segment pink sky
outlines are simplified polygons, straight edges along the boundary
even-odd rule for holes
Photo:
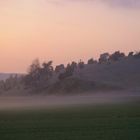
[[[135,51],[140,51],[140,8],[135,6],[134,4],[127,3],[127,7],[121,3],[114,5],[114,3],[105,3],[89,0],[88,1],[78,0],[74,1],[70,0],[14,0],[5,0],[4,2],[0,2],[0,66],[0,72],[26,72],[28,66],[36,57],[44,61],[54,60],[54,65],[62,63],[67,63],[73,60],[78,61],[81,59],[85,61],[89,58],[98,58],[99,54],[105,52],[112,52],[116,50],[127,52],[132,50]]]

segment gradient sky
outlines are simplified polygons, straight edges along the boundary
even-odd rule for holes
[[[112,52],[118,50],[123,51],[127,53],[132,50],[135,51],[140,51],[140,0],[4,0],[0,0],[0,72],[26,72],[28,66],[36,57],[43,61],[54,60],[54,65],[62,63],[67,63],[73,60],[78,61],[81,59],[85,61],[89,58],[93,57],[98,58],[100,53],[107,52]]]

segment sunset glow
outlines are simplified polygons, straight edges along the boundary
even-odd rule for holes
[[[0,2],[0,68],[0,72],[26,72],[28,66],[36,57],[44,61],[54,60],[54,65],[62,63],[66,64],[67,63],[73,61],[78,61],[81,59],[85,61],[89,58],[98,58],[99,54],[106,52],[112,52],[118,50],[128,53],[128,51],[140,51],[140,13],[139,2],[134,0],[135,4],[131,1],[131,3],[126,3],[124,0],[124,3],[115,3],[115,0],[114,3],[110,3],[109,0],[105,2],[101,1],[91,0],[32,0],[5,0]]]

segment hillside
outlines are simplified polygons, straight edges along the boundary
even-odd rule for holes
[[[115,61],[99,64],[101,63],[85,64],[84,63],[84,67],[82,69],[78,67],[75,68],[73,74],[74,75],[68,76],[68,77],[61,80],[54,78],[56,80],[52,86],[50,86],[49,91],[59,93],[57,92],[72,93],[70,92],[75,93],[87,92],[91,92],[102,91],[100,92],[107,91],[116,91],[120,90],[123,91],[127,90],[131,91],[140,91],[140,60],[139,58],[131,57],[123,57],[119,61]]]
[[[74,75],[74,76],[84,80],[91,81],[93,81],[101,83],[105,83],[107,84],[119,86],[125,88],[139,88],[140,86],[140,59],[138,59],[131,57],[126,57],[128,58],[124,58],[118,61],[106,64],[86,64],[84,68],[79,70],[80,69],[75,70]]]

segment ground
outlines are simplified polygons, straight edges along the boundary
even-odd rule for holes
[[[0,139],[3,140],[140,140],[140,102],[138,101],[132,102],[127,103],[111,104],[82,105],[62,107],[41,109],[27,110],[26,109],[20,110],[0,110]]]

